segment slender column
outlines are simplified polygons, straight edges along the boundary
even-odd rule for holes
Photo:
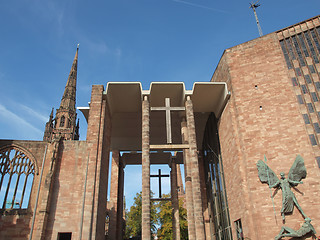
[[[119,184],[119,175],[120,171],[119,166],[119,160],[120,156],[118,150],[113,150],[112,153],[111,177],[110,192],[110,197],[108,209],[109,209],[110,224],[109,231],[108,236],[109,234],[110,239],[117,239],[117,218],[119,209],[118,208],[119,192],[118,194]]]
[[[196,137],[195,128],[195,124],[193,110],[193,105],[190,96],[187,96],[187,99],[185,103],[186,107],[186,112],[188,132],[191,168],[190,167],[192,182],[193,201],[194,209],[194,215],[196,235],[196,240],[205,240],[204,224],[202,210],[202,204],[201,191],[200,180],[198,160],[197,151]]]
[[[123,199],[124,195],[124,166],[120,156],[119,172],[118,189],[118,204],[117,209],[118,207],[117,222],[117,239],[122,240],[123,238],[123,228],[124,218],[123,213],[124,207],[124,203]]]
[[[150,135],[149,137],[150,129],[150,109],[148,97],[144,95],[144,99],[142,103],[142,240],[151,240],[151,214],[150,193],[150,157],[149,153],[150,149]]]
[[[178,193],[178,197],[184,197],[184,195],[185,193],[183,184],[182,179],[180,164],[178,164],[176,165],[177,169],[177,183]]]
[[[177,176],[177,171],[175,159],[173,159],[171,165],[171,172],[170,176],[171,184],[171,191],[172,211],[172,232],[173,234],[172,239],[175,240],[180,240],[180,230],[179,211],[179,204],[178,195]]]
[[[190,240],[192,239],[196,239],[195,227],[194,216],[193,201],[192,184],[190,170],[190,164],[189,151],[190,150],[187,149],[183,150],[184,161],[185,179],[185,201],[187,211],[188,229],[188,237]],[[183,120],[181,124],[182,140],[183,143],[188,143],[188,133],[187,124],[185,120]]]
[[[199,158],[199,170],[200,174],[201,192],[202,196],[203,212],[204,222],[206,238],[209,239],[210,239],[211,235],[210,228],[210,222],[208,204],[207,197],[207,193],[205,177],[204,160],[202,155],[199,155],[198,160]]]

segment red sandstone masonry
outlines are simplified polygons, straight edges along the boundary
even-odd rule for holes
[[[191,99],[187,99],[189,98],[188,96],[185,102],[186,113],[188,133],[189,152],[191,167],[190,169],[192,181],[191,179],[192,184],[193,204],[194,217],[195,223],[196,239],[199,240],[205,239],[204,219],[202,209],[201,188],[200,183],[199,166],[199,162],[197,154],[197,147],[195,129],[195,125],[193,111],[193,107]]]
[[[54,183],[52,193],[52,203],[49,210],[48,225],[45,239],[57,239],[58,232],[72,232],[72,238],[79,238],[80,230],[80,225],[82,214],[83,195],[85,180],[85,174],[87,159],[87,143],[83,141],[63,141],[63,153],[60,161],[61,161]]]
[[[283,171],[287,174],[297,154],[303,155],[308,173],[307,177],[302,184],[297,187],[304,195],[293,190],[304,212],[313,220],[313,224],[318,233],[320,224],[320,202],[315,200],[319,194],[319,170],[316,165],[314,152],[308,138],[306,130],[294,92],[291,86],[290,79],[276,34],[274,33],[226,50],[211,81],[223,81],[228,83],[228,88],[231,93],[231,97],[220,121],[219,131],[222,154],[233,235],[235,238],[234,222],[241,217],[245,237],[252,239],[273,239],[278,233],[282,225],[280,213],[282,198],[280,190],[274,198],[277,221],[275,219],[269,190],[267,185],[260,182],[257,174],[256,162],[266,154],[269,166],[278,174]],[[296,208],[293,214],[286,217],[286,226],[296,229],[300,228],[303,218]]]
[[[184,162],[185,176],[186,200],[187,217],[188,223],[188,235],[189,239],[194,239],[196,238],[195,227],[193,203],[192,183],[191,176],[191,170],[190,172],[191,165],[190,161],[189,150],[184,148],[183,153]],[[184,119],[181,123],[181,127],[182,143],[188,143],[188,138],[189,140],[188,133],[187,124],[185,120]]]
[[[150,189],[150,153],[149,155],[150,149],[150,111],[149,100],[145,95],[142,105],[142,180],[143,178],[142,185],[142,239],[151,239],[151,216]]]
[[[107,167],[102,167],[108,165],[108,143],[110,142],[109,138],[109,128],[106,124],[108,118],[103,116],[108,116],[107,104],[103,98],[103,85],[93,86],[92,89],[90,108],[88,124],[87,137],[89,160],[88,170],[87,189],[85,196],[85,202],[82,237],[83,239],[87,239],[91,235],[93,239],[103,239],[104,235],[104,229],[105,225],[104,221],[106,213],[106,193],[107,189],[106,184],[101,185],[100,180],[103,176],[107,176]]]
[[[8,140],[0,140],[0,148],[4,148],[10,146],[17,146],[29,157],[31,161],[34,161],[35,167],[35,172],[32,189],[30,196],[29,205],[27,211],[21,210],[15,211],[1,216],[0,223],[0,239],[27,239],[29,235],[33,211],[34,209],[41,168],[44,153],[47,143],[36,141],[30,141]]]
[[[119,165],[120,155],[119,150],[113,150],[112,153],[111,177],[110,192],[110,199],[108,203],[109,216],[110,221],[109,234],[108,232],[109,239],[118,239],[117,236],[117,224],[118,210],[119,212],[118,205],[118,199],[119,195],[118,191],[119,187]]]

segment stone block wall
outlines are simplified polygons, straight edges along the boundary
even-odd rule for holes
[[[42,162],[44,155],[45,147],[48,143],[37,141],[10,140],[9,140],[0,140],[0,149],[10,146],[18,147],[22,151],[34,162],[35,166],[35,172],[32,189],[31,191],[28,208],[24,209],[0,210],[0,239],[18,239],[16,240],[28,239],[30,231],[31,222],[35,205],[41,167]]]
[[[273,239],[278,233],[283,225],[280,213],[282,205],[282,194],[280,189],[274,198],[275,210],[275,216],[268,186],[260,182],[256,165],[257,161],[264,158],[264,153],[268,159],[268,164],[277,175],[282,171],[287,174],[295,159],[298,154],[303,156],[308,173],[307,178],[297,188],[301,193],[292,189],[300,205],[308,217],[313,220],[312,225],[320,232],[320,204],[315,197],[320,194],[320,187],[319,182],[320,172],[315,160],[315,156],[299,108],[276,33],[273,33],[234,47],[225,51],[211,81],[222,81],[228,83],[228,89],[231,93],[231,97],[221,117],[219,125],[219,131],[230,216],[234,240],[236,235],[235,230],[235,221],[241,218],[244,236],[252,239]],[[298,230],[303,222],[303,217],[295,207],[293,215],[287,215],[285,225]]]

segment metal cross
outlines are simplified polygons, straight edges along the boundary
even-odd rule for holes
[[[166,113],[166,125],[167,139],[167,143],[170,144],[172,143],[172,139],[171,124],[171,112],[169,111],[184,111],[185,109],[185,107],[171,107],[170,104],[170,98],[165,98],[165,107],[151,107],[151,111],[165,111]]]
[[[158,175],[150,175],[150,177],[158,177],[159,179],[159,199],[160,199],[162,195],[161,192],[161,178],[164,177],[169,177],[169,175],[167,174],[161,175],[161,169],[158,169]]]

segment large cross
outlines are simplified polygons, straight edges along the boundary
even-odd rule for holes
[[[159,179],[159,200],[162,196],[161,191],[161,178],[164,177],[169,177],[169,175],[167,174],[161,175],[161,169],[158,169],[158,175],[150,175],[150,177],[158,177]]]
[[[151,111],[165,111],[166,113],[166,127],[167,139],[167,143],[170,144],[172,143],[172,139],[171,124],[171,112],[169,111],[184,111],[185,109],[185,107],[171,107],[170,104],[170,98],[165,98],[165,107],[151,107]]]

